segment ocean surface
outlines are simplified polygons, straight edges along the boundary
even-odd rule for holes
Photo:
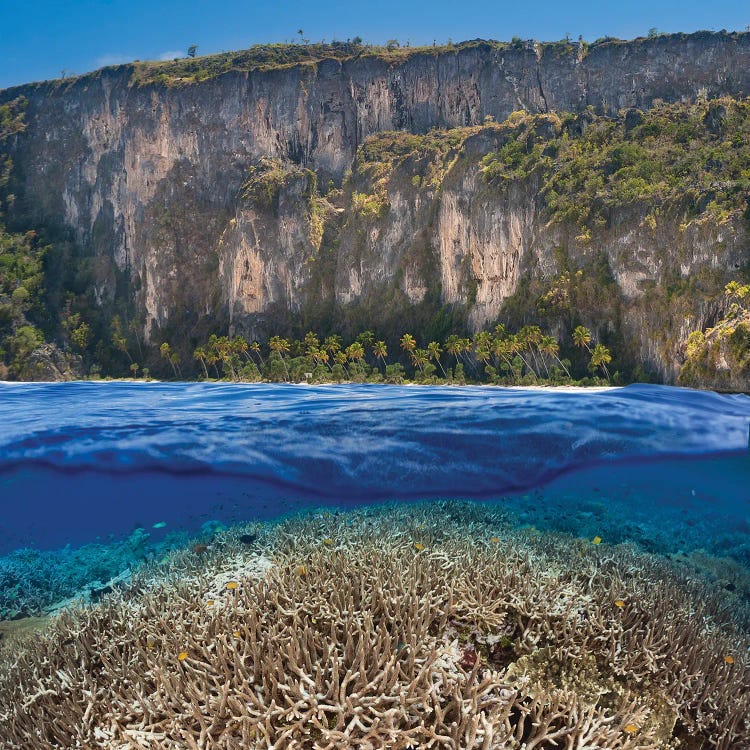
[[[347,509],[368,503],[456,498],[505,504],[516,523],[583,536],[597,535],[608,542],[630,541],[663,554],[701,549],[750,565],[750,397],[643,384],[602,390],[352,385],[325,386],[95,382],[52,384],[0,384],[0,556],[22,548],[45,550],[118,540],[141,528],[155,542],[177,532],[193,536],[214,525],[267,520],[313,508]]]

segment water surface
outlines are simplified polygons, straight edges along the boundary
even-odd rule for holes
[[[142,525],[155,537],[179,529],[195,533],[208,521],[231,522],[270,518],[322,504],[344,508],[391,499],[475,498],[506,503],[520,521],[583,534],[602,530],[614,537],[658,547],[660,538],[676,547],[722,543],[742,559],[750,516],[749,397],[658,386],[638,385],[600,391],[474,387],[325,386],[132,383],[0,384],[0,555],[21,546],[51,548],[123,535]]]

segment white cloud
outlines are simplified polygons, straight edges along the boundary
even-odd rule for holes
[[[185,57],[185,52],[181,50],[174,50],[170,51],[165,51],[158,55],[157,60],[162,61],[168,61],[172,60],[176,58],[181,58]]]
[[[127,63],[134,61],[135,57],[134,55],[129,55],[117,53],[106,53],[95,60],[94,64],[96,68],[98,68]]]

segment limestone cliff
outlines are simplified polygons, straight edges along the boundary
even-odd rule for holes
[[[597,276],[579,318],[620,338],[631,362],[639,361],[670,382],[679,371],[680,348],[692,328],[708,325],[719,312],[699,294],[674,299],[669,286],[705,276],[712,290],[748,265],[747,225],[736,210],[716,221],[688,222],[674,214],[654,221],[648,204],[638,200],[610,210],[605,226],[582,227],[579,221],[551,221],[538,173],[490,186],[481,161],[507,142],[500,123],[515,111],[584,113],[567,128],[571,138],[594,117],[646,110],[655,104],[741,96],[750,91],[750,34],[702,33],[622,42],[609,39],[593,45],[475,42],[437,50],[402,50],[383,55],[361,50],[283,66],[250,66],[197,81],[132,65],[107,69],[75,79],[29,85],[0,92],[0,104],[25,98],[25,129],[9,137],[4,146],[12,159],[10,224],[41,229],[69,244],[69,257],[86,269],[86,289],[100,309],[128,309],[145,341],[177,336],[188,350],[202,334],[228,325],[253,335],[298,326],[406,321],[418,325],[464,325],[476,330],[502,314],[524,319],[539,312],[538,300],[553,291],[580,270]],[[396,161],[368,156],[373,135],[389,131],[426,134],[440,129],[429,149],[417,144]],[[562,332],[567,322],[561,312],[552,322]]]

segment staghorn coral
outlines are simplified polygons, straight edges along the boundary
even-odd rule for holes
[[[257,539],[251,546],[241,543],[242,528],[221,533],[208,553],[174,552],[163,566],[146,565],[127,586],[94,606],[63,612],[46,633],[19,640],[0,654],[0,720],[8,749],[47,748],[227,748],[459,748],[651,750],[678,747],[679,736],[699,737],[706,746],[726,750],[750,744],[750,675],[746,613],[731,610],[719,596],[666,561],[636,553],[630,547],[584,546],[567,536],[510,530],[503,514],[475,504],[435,503],[428,506],[382,506],[343,515],[324,513],[254,529]]]

